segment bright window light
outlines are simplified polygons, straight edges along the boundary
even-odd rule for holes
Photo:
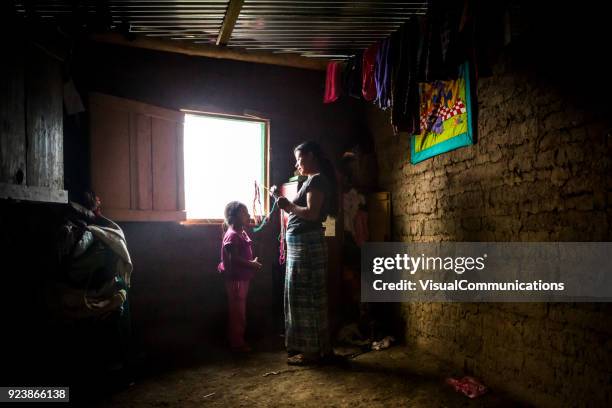
[[[264,186],[265,177],[266,122],[200,114],[185,114],[184,139],[185,202],[187,219],[223,219],[224,208],[227,203],[234,200],[243,202],[251,212],[254,195],[254,182]],[[266,197],[262,193],[262,200]]]

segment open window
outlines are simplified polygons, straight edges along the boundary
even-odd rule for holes
[[[255,182],[259,185],[268,185],[269,124],[267,120],[248,117],[187,111],[181,112],[107,95],[90,94],[91,124],[91,164],[92,188],[101,199],[103,214],[118,221],[155,221],[222,222],[224,206],[230,201],[240,201],[252,208]],[[262,212],[268,209],[267,195],[262,193],[261,200]]]
[[[192,112],[186,111],[184,128],[185,190],[186,215],[189,222],[222,222],[224,206],[231,201],[239,201],[251,208],[253,203],[256,182],[258,186],[268,185],[268,121],[244,117]],[[268,201],[261,191],[261,210],[267,209]]]

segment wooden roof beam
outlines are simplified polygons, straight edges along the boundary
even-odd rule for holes
[[[222,25],[220,30],[218,36],[216,43],[219,46],[225,46],[229,41],[233,30],[243,5],[244,0],[230,0],[228,7],[226,11]]]
[[[123,35],[116,33],[107,33],[103,34],[94,34],[91,38],[93,41],[131,47],[190,55],[214,58],[236,60],[246,62],[285,66],[305,69],[325,71],[328,60],[324,59],[314,59],[292,54],[277,54],[268,52],[256,51],[248,51],[234,48],[220,47],[214,45],[196,44],[174,40],[164,40],[142,36],[135,36],[135,40],[127,40]]]

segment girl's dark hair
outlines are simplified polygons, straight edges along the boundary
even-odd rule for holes
[[[327,208],[330,215],[335,216],[338,214],[338,188],[336,174],[334,167],[321,148],[319,144],[313,141],[307,141],[300,144],[294,148],[294,152],[300,151],[303,154],[312,153],[318,162],[321,173],[326,176],[330,186],[330,197],[325,197],[328,204]]]
[[[246,205],[238,201],[231,201],[225,206],[224,215],[225,220],[224,227],[225,230],[229,226],[233,226],[236,221],[240,210],[243,206],[246,210],[247,209]]]

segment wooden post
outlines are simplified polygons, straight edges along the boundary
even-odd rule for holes
[[[230,0],[229,4],[224,17],[223,23],[218,36],[216,43],[219,46],[224,46],[228,43],[244,2],[244,0]]]
[[[194,56],[201,56],[250,62],[293,67],[305,69],[324,71],[326,70],[328,59],[308,58],[293,54],[287,54],[283,55],[257,51],[248,51],[202,44],[193,44],[182,42],[154,39],[146,37],[137,37],[132,41],[125,39],[122,35],[114,33],[106,34],[95,34],[90,38],[95,41],[124,46],[184,54]]]

